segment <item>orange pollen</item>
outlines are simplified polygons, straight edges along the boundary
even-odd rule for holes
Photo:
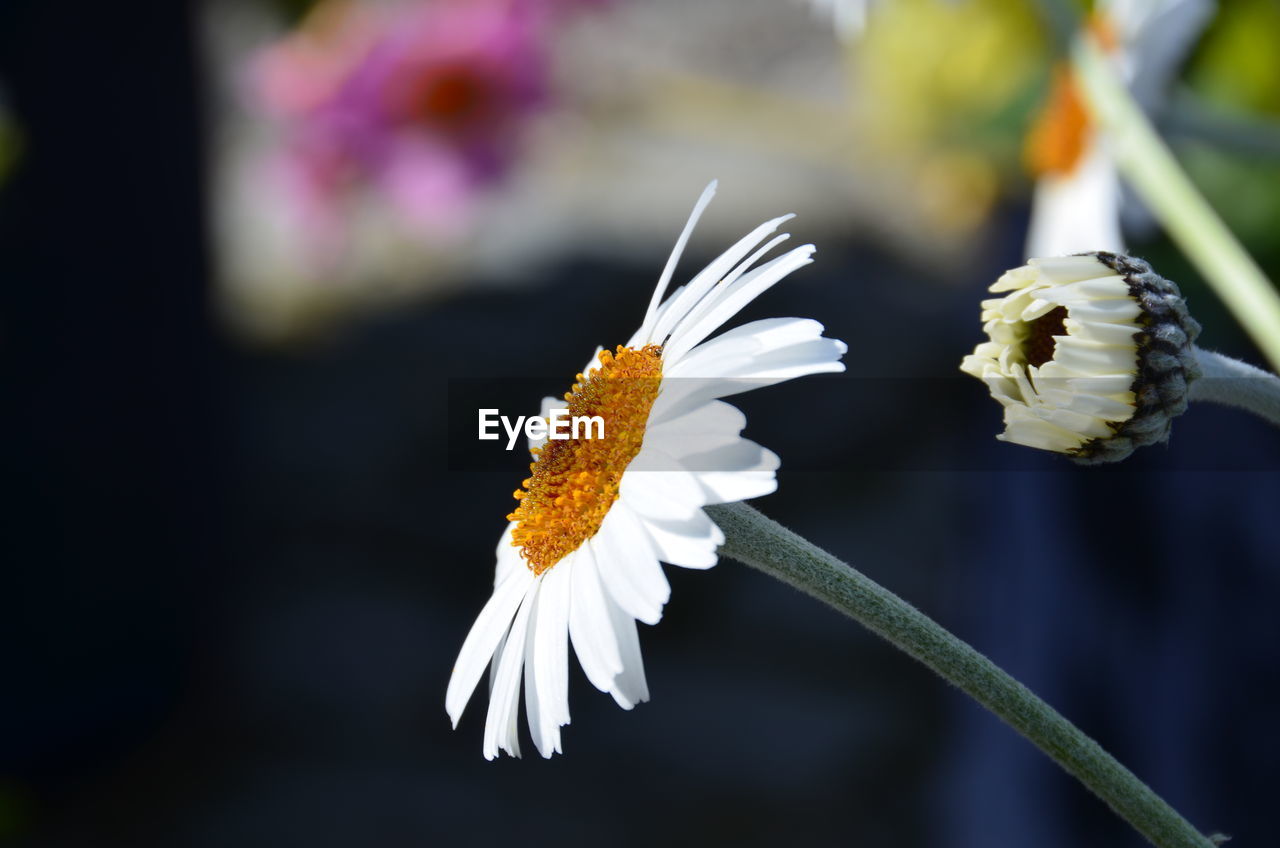
[[[650,345],[637,349],[619,346],[614,354],[603,350],[598,356],[600,367],[589,376],[578,374],[570,392],[565,395],[569,417],[600,416],[604,421],[604,438],[574,438],[548,441],[533,451],[538,459],[530,465],[532,474],[514,494],[520,505],[507,518],[517,523],[512,540],[536,576],[541,574],[596,534],[618,494],[624,470],[641,449],[650,410],[657,396],[661,378],[661,345]]]
[[[1067,66],[1059,66],[1055,70],[1049,98],[1030,129],[1024,151],[1024,159],[1031,173],[1036,176],[1069,174],[1078,165],[1086,150],[1091,132],[1091,120],[1073,75]]]

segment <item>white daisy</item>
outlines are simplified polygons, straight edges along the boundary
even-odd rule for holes
[[[1004,407],[1005,431],[997,439],[1071,455],[1081,462],[1117,461],[1129,455],[1135,448],[1167,439],[1173,417],[1185,411],[1188,383],[1200,374],[1191,346],[1199,330],[1174,284],[1156,275],[1143,260],[1101,252],[1053,259],[1036,259],[1003,275],[989,290],[1003,296],[983,301],[982,321],[988,337],[960,364],[963,371],[985,381],[992,396]]]
[[[657,623],[671,592],[660,563],[703,570],[715,565],[723,534],[701,508],[766,495],[776,488],[777,455],[739,435],[746,422],[741,412],[718,398],[810,374],[843,371],[844,343],[821,336],[823,326],[809,319],[778,318],[755,321],[706,340],[750,302],[793,271],[811,262],[812,245],[801,246],[758,266],[757,262],[788,235],[769,237],[790,215],[766,221],[664,300],[663,296],[694,225],[714,194],[714,181],[700,197],[665,267],[640,328],[617,352],[600,351],[566,396],[570,416],[599,415],[605,419],[605,438],[547,441],[532,446],[536,457],[498,546],[495,588],[462,646],[447,690],[446,709],[455,727],[486,667],[491,665],[491,693],[482,750],[488,760],[503,751],[519,757],[517,722],[522,681],[531,738],[544,758],[561,751],[560,727],[568,723],[568,645],[570,641],[589,681],[627,710],[649,698],[635,622]],[[552,405],[566,405],[549,397],[543,404],[544,417]]]
[[[1049,98],[1027,138],[1027,163],[1036,178],[1026,252],[1027,256],[1058,256],[1094,250],[1122,252],[1124,248],[1121,226],[1122,189],[1113,159],[1084,102],[1074,71],[1065,63],[1056,69]],[[1191,45],[1213,16],[1214,0],[1099,0],[1089,24],[1090,33],[1106,49],[1140,104],[1150,112],[1158,109]]]

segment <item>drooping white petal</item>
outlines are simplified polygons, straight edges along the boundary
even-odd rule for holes
[[[548,733],[548,724],[551,732],[558,737],[558,725],[548,722],[543,702],[544,696],[538,685],[539,668],[540,664],[536,644],[539,633],[543,591],[539,591],[530,613],[524,648],[524,687],[526,711],[531,738],[537,750],[546,758],[558,743]],[[496,693],[497,676],[496,672],[491,679],[491,693]],[[518,727],[508,729],[509,735],[518,738]],[[514,719],[518,713],[518,708],[511,713]]]
[[[537,611],[537,624],[533,639],[533,652],[542,730],[546,745],[539,745],[540,752],[546,758],[559,749],[560,727],[570,722],[568,695],[568,639],[569,613],[574,564],[572,556],[566,558],[544,573]],[[534,718],[530,715],[530,727],[534,725]]]
[[[694,515],[681,521],[643,519],[644,525],[662,561],[684,568],[705,569],[714,566],[718,560],[717,550],[724,540],[723,534],[702,509]]]
[[[572,556],[574,560],[574,576],[572,581],[569,614],[569,631],[574,650],[589,681],[600,691],[607,692],[611,690],[614,678],[622,669],[622,662],[608,609],[609,602],[599,577],[592,546],[584,543]]]
[[[740,438],[730,445],[710,451],[678,457],[689,470],[697,472],[775,472],[780,465],[780,459],[775,453],[748,439]]]
[[[699,510],[705,501],[702,491],[691,474],[673,467],[669,470],[653,470],[639,471],[629,467],[622,479],[619,489],[620,500],[641,517],[680,520]]]
[[[464,642],[454,666],[446,694],[446,710],[455,728],[477,684],[512,622],[512,618],[534,579],[528,568],[513,572],[496,587],[494,593],[482,609]]]
[[[500,749],[518,758],[520,753],[515,717],[518,710],[522,670],[526,649],[526,640],[529,618],[536,601],[539,582],[536,578],[530,581],[512,622],[501,655],[497,659],[498,666],[486,719],[484,753],[486,759],[496,759]]]
[[[610,692],[616,703],[624,709],[630,710],[637,704],[649,700],[649,694],[635,620],[617,604],[609,600],[607,607],[613,630],[617,637],[620,655],[623,669],[614,679]]]
[[[730,503],[762,497],[775,491],[777,487],[776,475],[773,470],[767,471],[703,471],[697,473],[697,480],[707,494],[707,504]]]
[[[661,618],[662,608],[670,597],[670,588],[652,546],[637,518],[622,500],[614,502],[595,536],[589,541],[606,593],[632,617],[649,624],[656,624]]]

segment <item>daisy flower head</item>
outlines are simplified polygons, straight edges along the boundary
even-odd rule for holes
[[[1121,223],[1122,208],[1126,206],[1114,159],[1086,103],[1073,67],[1063,61],[1053,71],[1049,94],[1027,136],[1024,151],[1025,164],[1035,179],[1026,256],[1059,256],[1091,250],[1124,251]],[[1099,0],[1081,36],[1093,38],[1103,47],[1144,110],[1158,110],[1191,46],[1212,17],[1214,0]],[[1124,219],[1142,222],[1146,216],[1129,212]]]
[[[1036,259],[1003,275],[989,290],[1001,296],[983,301],[982,318],[988,339],[962,360],[961,370],[982,380],[1004,409],[1005,430],[997,439],[1069,455],[1087,465],[1122,460],[1139,447],[1167,440],[1173,418],[1186,410],[1188,384],[1201,374],[1192,346],[1201,328],[1189,314],[1176,285],[1156,274],[1146,262],[1127,256],[1100,252],[1048,259]]]
[[[628,710],[649,698],[636,623],[657,624],[671,592],[660,562],[696,570],[713,567],[724,536],[702,507],[763,496],[776,488],[777,455],[740,435],[746,417],[722,397],[811,374],[843,371],[844,343],[822,336],[823,326],[810,319],[778,318],[755,321],[709,338],[751,301],[810,260],[815,249],[809,244],[757,264],[788,235],[771,236],[790,215],[764,222],[664,299],[664,295],[692,229],[714,194],[714,181],[700,197],[661,275],[641,326],[623,346],[598,352],[561,401],[545,398],[542,415],[567,404],[570,416],[601,416],[604,437],[535,442],[531,474],[514,494],[518,503],[498,544],[494,590],[461,647],[447,691],[445,707],[455,727],[487,665],[492,669],[483,751],[486,759],[520,754],[517,724],[522,683],[530,735],[544,758],[561,751],[560,727],[568,723],[568,648],[570,643],[590,683]]]

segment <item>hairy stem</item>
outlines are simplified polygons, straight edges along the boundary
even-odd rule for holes
[[[1219,353],[1196,348],[1195,353],[1203,372],[1202,376],[1190,383],[1189,396],[1191,400],[1200,400],[1238,407],[1254,414],[1280,427],[1280,377]]]
[[[735,503],[706,508],[727,538],[720,552],[789,584],[847,614],[933,670],[1016,729],[1091,790],[1152,843],[1163,848],[1212,848],[1215,842],[1198,831],[1134,775],[1085,734],[987,658],[903,600],[854,569],[745,504]]]

